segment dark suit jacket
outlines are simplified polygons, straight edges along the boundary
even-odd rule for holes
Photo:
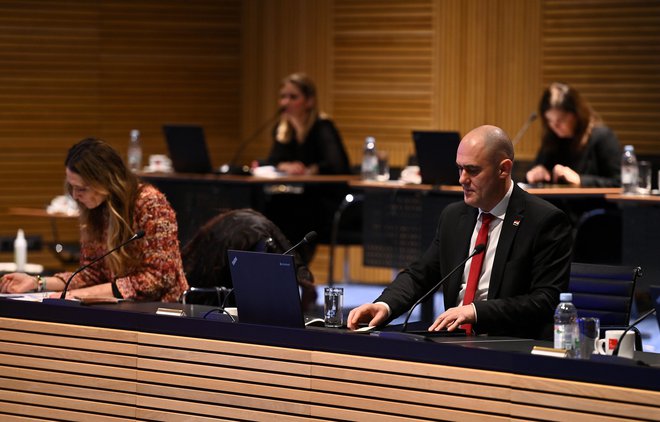
[[[553,311],[559,302],[559,293],[567,290],[569,278],[572,240],[570,222],[564,213],[543,199],[530,195],[515,185],[507,210],[494,260],[487,301],[475,302],[478,321],[473,327],[476,333],[485,334],[548,339],[552,338]],[[400,273],[376,301],[386,302],[390,306],[393,318],[408,310],[411,305],[468,256],[470,240],[479,211],[461,201],[447,206],[442,213],[434,240],[422,257]],[[462,273],[459,269],[443,285],[445,308],[455,307],[461,285]]]

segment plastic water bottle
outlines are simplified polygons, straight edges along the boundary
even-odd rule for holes
[[[362,180],[376,180],[378,173],[378,158],[376,152],[376,142],[374,137],[369,136],[365,139],[365,143],[361,168]]]
[[[557,307],[554,314],[554,348],[559,349],[565,349],[568,353],[568,357],[579,357],[579,333],[577,309],[572,303],[572,293],[560,293],[560,302]]]
[[[622,156],[621,169],[621,176],[622,190],[624,194],[637,194],[638,178],[638,165],[633,145],[626,145]]]
[[[127,156],[128,166],[131,171],[136,172],[140,171],[142,168],[142,149],[139,130],[134,130],[136,129],[130,131],[130,139]]]
[[[22,272],[25,271],[27,260],[27,242],[24,233],[23,229],[18,229],[17,235],[14,241],[14,258],[16,266],[16,271]]]

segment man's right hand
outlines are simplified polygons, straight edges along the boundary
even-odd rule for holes
[[[347,320],[347,327],[352,330],[358,329],[358,324],[367,322],[370,327],[377,326],[385,322],[390,315],[386,306],[380,303],[367,303],[369,304],[364,304],[350,311]]]

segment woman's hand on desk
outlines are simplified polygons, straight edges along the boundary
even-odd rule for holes
[[[38,288],[38,282],[35,277],[24,273],[10,273],[3,275],[0,279],[0,293],[24,293],[37,290]]]
[[[569,167],[557,164],[553,169],[553,181],[556,183],[567,183],[573,185],[580,186],[581,182],[580,175]]]
[[[538,165],[530,169],[526,174],[527,182],[531,184],[536,183],[547,183],[551,181],[551,175],[549,171],[542,165]]]

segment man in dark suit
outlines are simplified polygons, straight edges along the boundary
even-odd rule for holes
[[[442,212],[433,242],[420,259],[401,272],[374,303],[361,305],[350,312],[347,323],[349,328],[356,329],[359,323],[378,326],[402,314],[473,251],[476,245],[485,244],[485,250],[468,261],[462,271],[456,271],[443,285],[445,310],[429,327],[430,331],[453,330],[461,326],[478,334],[500,335],[542,339],[552,339],[553,313],[561,293],[568,288],[572,241],[570,224],[566,215],[551,204],[520,189],[510,178],[514,155],[512,143],[505,132],[495,126],[481,126],[471,131],[462,139],[457,151],[456,161],[465,201],[451,204]]]

